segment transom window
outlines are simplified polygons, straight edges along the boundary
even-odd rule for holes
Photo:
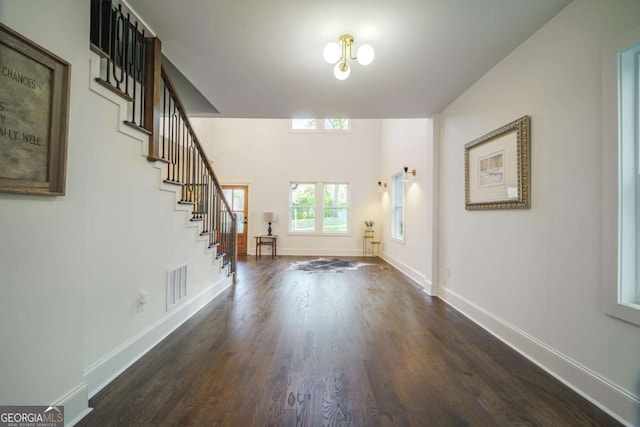
[[[291,130],[296,131],[321,132],[343,132],[351,130],[351,121],[347,118],[329,118],[325,119],[303,118],[296,118],[291,120]]]
[[[349,183],[299,182],[290,182],[290,210],[289,231],[296,233],[316,233],[331,234],[348,233],[349,229]]]

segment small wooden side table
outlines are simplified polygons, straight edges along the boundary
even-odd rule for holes
[[[259,235],[254,237],[256,241],[256,259],[261,256],[261,250],[262,246],[271,246],[271,255],[274,259],[277,255],[277,237],[279,236],[273,235]]]

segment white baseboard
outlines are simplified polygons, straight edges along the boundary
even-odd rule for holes
[[[62,397],[53,402],[55,405],[64,406],[65,427],[72,427],[92,410],[88,407],[88,388],[86,383],[82,382],[77,386]]]
[[[438,293],[434,289],[432,282],[427,279],[424,275],[401,261],[385,252],[384,252],[379,256],[385,261],[390,264],[418,285],[423,288],[424,292],[431,296],[434,296]]]
[[[181,325],[232,284],[232,277],[226,277],[207,288],[198,295],[192,298],[183,305],[169,313],[152,325],[116,349],[101,360],[85,370],[84,379],[88,387],[88,396],[92,397],[103,388]]]
[[[521,330],[471,302],[445,287],[440,287],[439,297],[474,322],[569,387],[626,426],[640,426],[640,398],[618,386],[600,375]]]

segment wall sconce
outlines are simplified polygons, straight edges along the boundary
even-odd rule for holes
[[[339,80],[345,80],[350,75],[350,68],[346,59],[356,60],[362,65],[368,65],[373,61],[375,53],[373,47],[367,44],[361,45],[357,50],[357,56],[353,56],[353,46],[354,40],[352,35],[347,34],[343,34],[339,39],[340,44],[333,42],[327,44],[323,51],[323,56],[326,62],[330,64],[337,64],[334,68],[334,75]]]
[[[378,192],[380,192],[381,193],[385,191],[387,187],[387,183],[385,182],[379,181],[377,182],[378,188]]]
[[[265,222],[268,222],[268,236],[272,236],[272,230],[271,226],[272,222],[276,222],[276,215],[272,212],[266,212],[263,214],[263,218]]]
[[[416,171],[415,169],[409,170],[409,168],[405,166],[403,169],[404,173],[403,174],[403,182],[409,182],[413,180],[413,179],[416,175]]]

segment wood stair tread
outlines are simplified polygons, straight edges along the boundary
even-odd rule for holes
[[[134,102],[134,99],[129,95],[120,89],[105,80],[101,78],[95,78],[95,81],[112,92],[118,95],[124,99],[129,102]]]

